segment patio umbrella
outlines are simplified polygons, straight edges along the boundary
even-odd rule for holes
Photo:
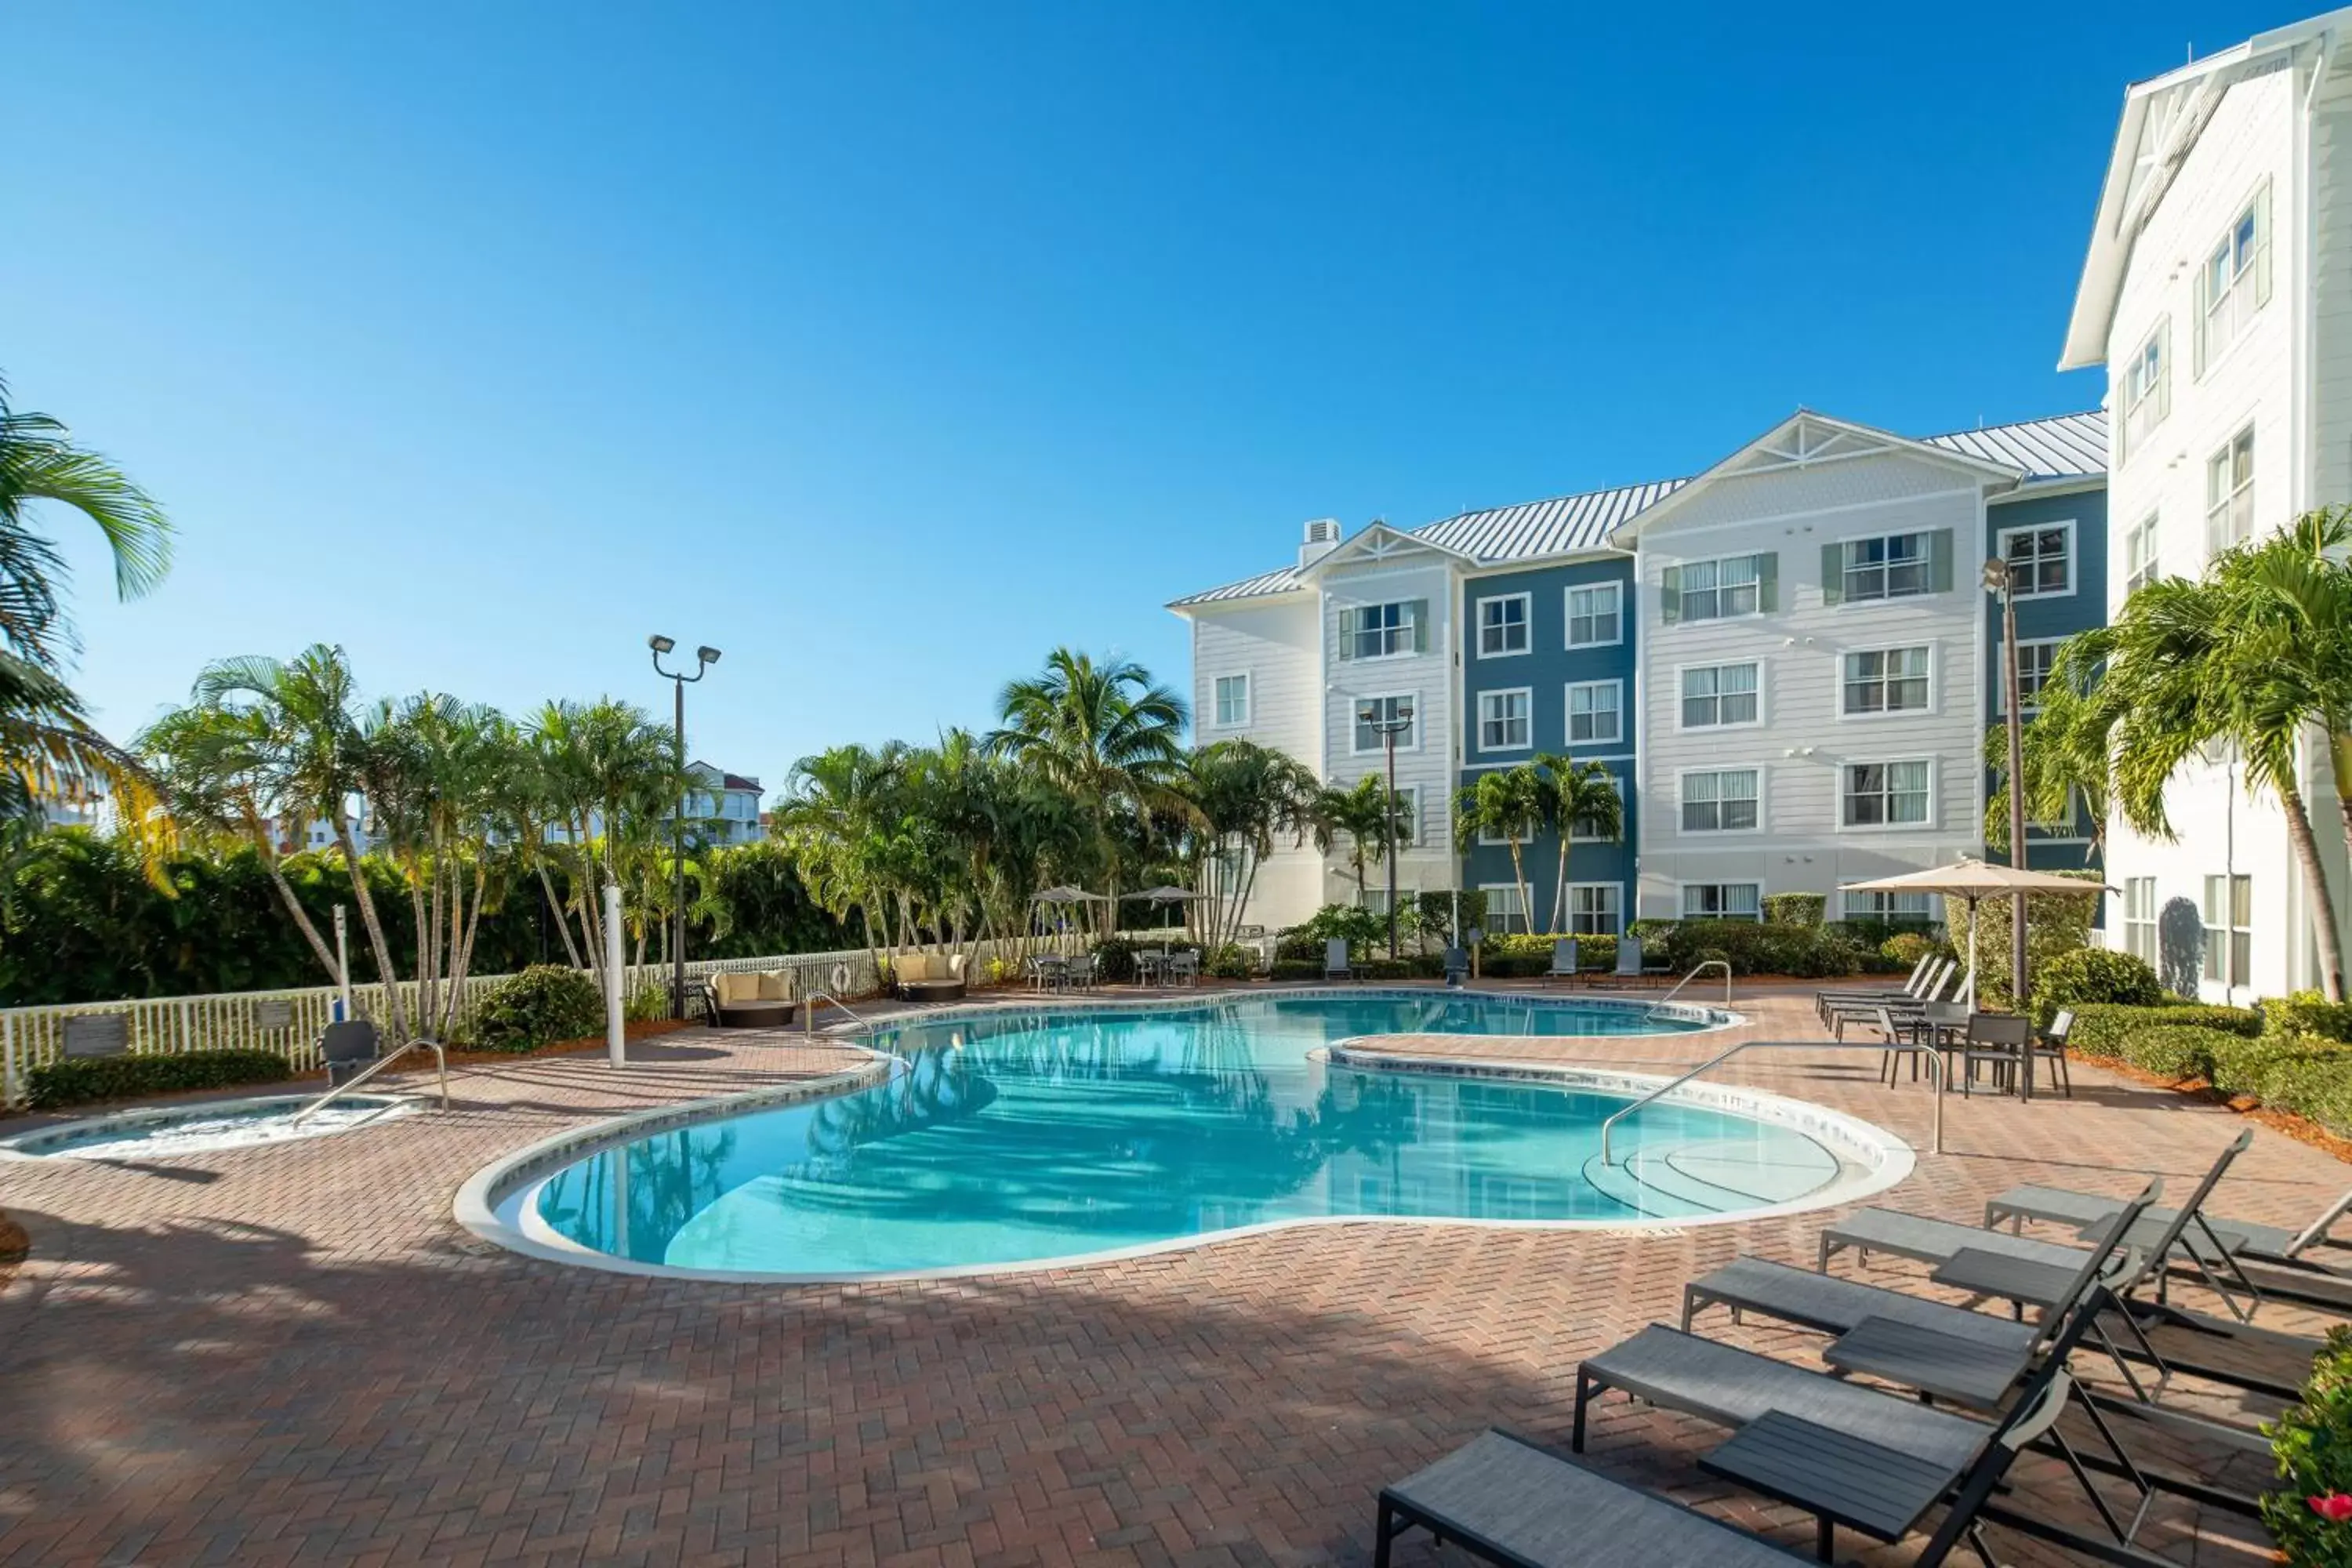
[[[1033,900],[1033,903],[1064,906],[1095,903],[1105,904],[1114,902],[1108,896],[1088,892],[1071,884],[1050,887],[1036,893]]]
[[[1171,913],[1175,904],[1201,900],[1208,896],[1193,890],[1171,885],[1162,885],[1125,895],[1128,900],[1147,901],[1155,905],[1165,906]],[[1167,923],[1171,930],[1174,921],[1171,919]]]
[[[2085,895],[2116,889],[2102,883],[1988,862],[1966,856],[1947,866],[1842,885],[1843,891],[1935,893],[1963,898],[1969,910],[1970,930],[1968,973],[1972,986],[1977,971],[1978,902],[1985,897],[2038,892]]]

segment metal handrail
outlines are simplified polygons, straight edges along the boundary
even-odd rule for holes
[[[840,999],[825,992],[812,992],[804,1005],[803,1019],[803,1037],[814,1035],[814,1024],[817,1003],[821,1001],[829,1003],[845,1014],[861,1028],[870,1032],[875,1026],[871,1022],[863,1018]]]
[[[1644,1022],[1653,1017],[1658,1009],[1671,1003],[1680,991],[1704,972],[1712,967],[1720,967],[1724,972],[1725,993],[1724,1001],[1727,1011],[1731,1002],[1733,973],[1727,960],[1703,960],[1678,980],[1664,996],[1655,1000],[1643,1015]]]
[[[289,1125],[298,1126],[310,1115],[369,1081],[408,1053],[421,1047],[430,1048],[436,1058],[442,1109],[446,1111],[451,1108],[446,1074],[446,1048],[438,1042],[420,1037],[377,1058],[360,1073],[345,1083],[331,1089],[297,1112]]]
[[[1606,1118],[1601,1125],[1601,1158],[1604,1165],[1610,1164],[1610,1136],[1615,1123],[1741,1053],[1751,1049],[1798,1049],[1813,1050],[1864,1049],[1884,1052],[1891,1047],[1887,1042],[1872,1043],[1832,1041],[1746,1041],[1735,1045]],[[1935,1100],[1933,1127],[1933,1152],[1943,1153],[1943,1105],[1948,1079],[1948,1064],[1944,1050],[1930,1044],[1910,1047],[1925,1051],[1936,1063]]]

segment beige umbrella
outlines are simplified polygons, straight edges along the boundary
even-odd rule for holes
[[[1950,865],[1869,880],[1841,885],[1843,891],[1935,893],[1963,898],[1969,912],[1970,942],[1968,973],[1972,986],[1976,976],[1977,906],[1981,898],[2037,892],[2084,895],[2116,890],[2102,883],[1989,862],[1966,856]]]

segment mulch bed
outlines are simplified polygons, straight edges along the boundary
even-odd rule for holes
[[[23,1262],[29,1254],[29,1239],[26,1231],[4,1213],[0,1213],[0,1290],[5,1290],[13,1277],[16,1266]]]
[[[602,1033],[595,1036],[548,1042],[525,1051],[470,1051],[452,1049],[446,1053],[449,1067],[495,1065],[540,1058],[604,1050],[608,1043]],[[631,1043],[699,1026],[688,1021],[665,1019],[629,1022],[625,1025],[625,1038]],[[409,1070],[430,1070],[434,1064],[429,1055],[413,1057],[414,1068],[404,1068],[391,1076],[398,1076]]]
[[[2338,1160],[2352,1164],[2352,1142],[2311,1120],[2265,1105],[2252,1097],[2224,1095],[2205,1079],[2173,1080],[2147,1070],[2123,1059],[2073,1051],[2072,1057],[2142,1086],[2167,1089],[2231,1110],[2284,1135],[2325,1152]]]

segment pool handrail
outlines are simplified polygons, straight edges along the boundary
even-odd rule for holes
[[[408,1053],[420,1047],[430,1048],[436,1058],[441,1108],[446,1112],[451,1106],[446,1072],[446,1050],[442,1043],[420,1036],[381,1056],[352,1079],[309,1102],[294,1115],[289,1125],[298,1127],[310,1115],[364,1084]]]
[[[1665,995],[1655,1000],[1643,1014],[1644,1022],[1654,1016],[1658,1009],[1671,1003],[1681,991],[1701,973],[1710,968],[1720,967],[1724,972],[1724,1006],[1727,1012],[1731,1004],[1733,973],[1727,960],[1703,960],[1680,978]]]
[[[1603,1166],[1611,1164],[1610,1138],[1614,1124],[1744,1051],[1756,1049],[1870,1050],[1884,1054],[1888,1047],[1885,1042],[1752,1040],[1737,1043],[1605,1118],[1601,1128],[1601,1156]],[[1916,1047],[1936,1061],[1932,1152],[1944,1153],[1943,1109],[1948,1066],[1944,1050],[1931,1044]]]
[[[814,1036],[814,1020],[819,1001],[828,1003],[848,1016],[860,1028],[871,1033],[875,1026],[873,1023],[862,1017],[838,997],[823,991],[813,991],[807,1000],[803,1011],[803,1037]]]

